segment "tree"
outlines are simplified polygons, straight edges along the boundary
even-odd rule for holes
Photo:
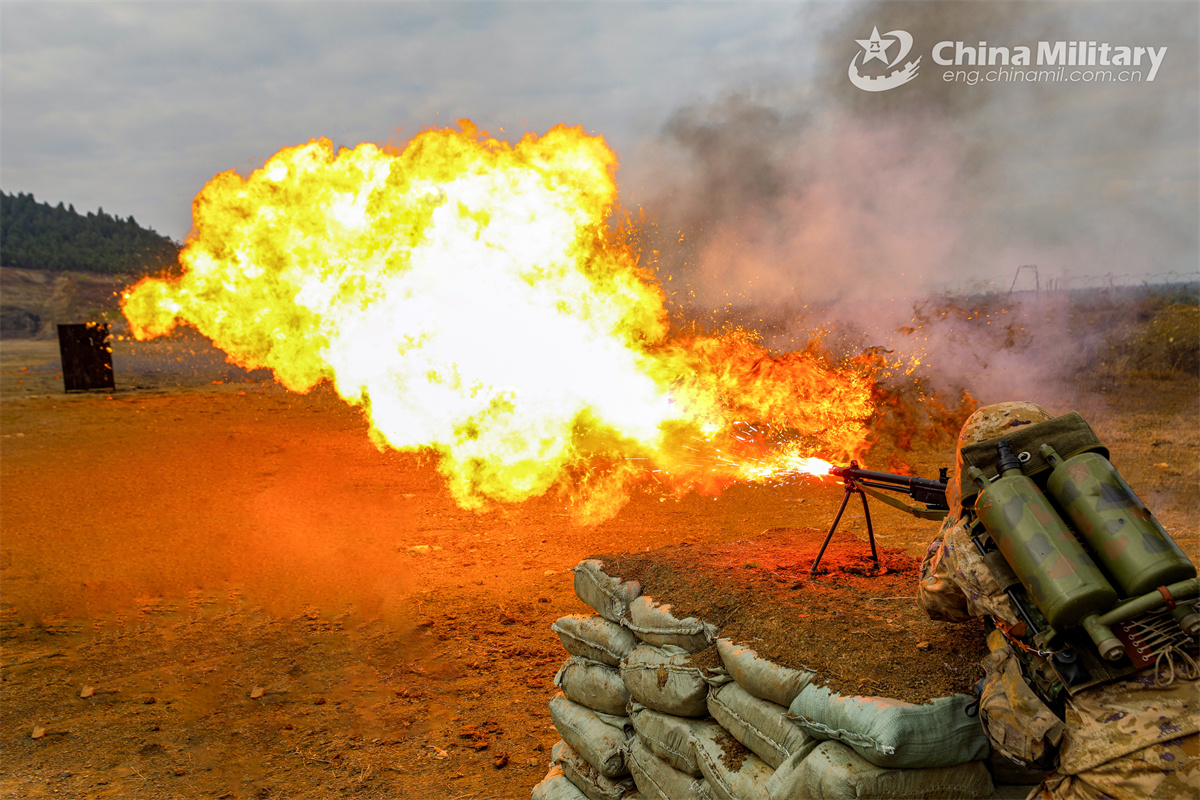
[[[64,270],[132,274],[147,274],[176,266],[179,248],[171,239],[138,225],[132,216],[125,220],[106,214],[102,207],[83,216],[76,212],[73,204],[65,209],[61,202],[56,206],[37,202],[32,194],[19,193],[12,195],[0,192],[0,265],[20,268],[60,271]]]

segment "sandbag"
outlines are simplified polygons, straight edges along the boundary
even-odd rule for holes
[[[804,757],[793,757],[780,766],[766,783],[769,800],[795,800],[801,798],[816,800],[891,800],[895,798],[909,798],[913,800],[973,800],[992,797],[994,787],[986,766],[979,761],[944,767],[917,769],[892,769],[879,767],[868,762],[849,747],[837,741],[825,741]]]
[[[628,774],[624,758],[624,745],[632,728],[627,729],[611,724],[612,717],[602,717],[590,709],[570,701],[560,693],[550,700],[549,707],[552,722],[563,740],[598,772],[607,778],[617,778]]]
[[[560,688],[568,699],[596,711],[619,716],[625,715],[630,696],[618,669],[580,657],[572,656],[564,664],[554,678],[554,685]]]
[[[639,792],[649,800],[702,800],[706,795],[704,791],[704,779],[695,777],[672,767],[669,763],[659,758],[635,736],[628,745],[627,761],[634,782]]]
[[[788,708],[803,688],[809,684],[816,674],[812,671],[791,669],[774,663],[757,655],[756,651],[746,646],[734,644],[728,637],[715,640],[718,652],[728,672],[741,687],[754,696]]]
[[[678,619],[671,613],[671,604],[660,604],[648,596],[640,595],[629,604],[629,620],[622,620],[622,625],[630,629],[644,642],[657,646],[675,646],[692,653],[704,650],[712,644],[718,632],[716,626],[693,617]]]
[[[552,765],[549,771],[542,781],[533,787],[531,794],[531,800],[588,800],[586,796],[566,777],[562,769],[556,765]]]
[[[603,562],[593,559],[584,561],[573,568],[574,576],[574,589],[579,598],[607,620],[618,623],[627,617],[629,604],[642,593],[640,583],[636,581],[623,581],[618,577],[612,577],[605,573]]]
[[[638,738],[652,753],[675,769],[697,778],[702,776],[691,737],[709,731],[715,736],[721,727],[709,719],[690,719],[659,712],[635,702],[629,705],[629,716]]]
[[[767,784],[773,773],[772,769],[756,755],[745,748],[725,730],[719,728],[717,733],[706,732],[692,737],[698,762],[705,779],[708,793],[718,800],[767,800]]]
[[[691,665],[691,655],[680,648],[669,646],[658,648],[646,643],[636,647],[621,663],[620,672],[623,682],[634,700],[655,710],[681,717],[699,717],[707,715],[706,698],[710,679],[716,682],[726,682],[729,678],[718,675],[706,677],[701,670]]]
[[[571,615],[559,619],[551,625],[551,630],[557,634],[564,648],[571,654],[616,667],[638,642],[633,633],[622,626],[597,615]]]
[[[959,694],[916,705],[889,698],[838,695],[825,687],[808,684],[789,707],[789,715],[810,735],[819,740],[835,739],[848,745],[869,762],[881,767],[904,768],[923,768],[949,766],[987,758],[990,746],[977,717],[968,716],[964,710],[975,701],[970,695]]]
[[[560,741],[551,748],[551,761],[559,766],[568,780],[591,800],[620,800],[628,795],[634,788],[633,780],[626,778],[616,780],[603,776],[565,742]]]
[[[810,753],[819,742],[808,734],[786,715],[789,709],[753,696],[734,681],[723,686],[711,688],[707,700],[707,706],[712,717],[741,743],[757,755],[772,768],[776,768],[795,753]]]

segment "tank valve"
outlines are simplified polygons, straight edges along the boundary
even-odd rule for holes
[[[1115,661],[1125,655],[1125,648],[1109,627],[1101,623],[1097,615],[1089,615],[1083,619],[1082,624],[1084,628],[1096,645],[1099,652],[1104,660]]]
[[[1200,614],[1194,605],[1188,604],[1182,604],[1173,609],[1172,613],[1185,634],[1190,637],[1194,637],[1200,634]]]

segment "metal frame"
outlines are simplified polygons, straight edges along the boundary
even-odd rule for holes
[[[857,494],[861,497],[871,548],[872,558],[878,568],[879,562],[868,503],[866,494],[853,477],[843,476],[845,493],[839,510],[819,552],[810,570],[810,576],[815,576],[820,562],[845,511],[852,494]],[[879,488],[891,488],[885,486]]]

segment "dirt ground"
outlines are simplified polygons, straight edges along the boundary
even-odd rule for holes
[[[878,565],[872,557],[869,545],[852,534],[838,531],[821,554],[827,531],[810,528],[776,528],[748,538],[727,542],[683,543],[643,552],[599,554],[607,573],[640,581],[644,593],[668,603],[677,619],[692,616],[719,626],[722,635],[754,648],[760,656],[788,667],[814,671],[814,681],[842,694],[884,696],[918,704],[957,693],[969,693],[981,674],[978,663],[987,655],[982,620],[952,626],[930,620],[915,601],[914,577],[921,561],[896,548],[877,546]],[[693,665],[722,666],[715,646],[693,656]],[[813,576],[809,569],[817,561],[819,571]]]
[[[0,624],[0,794],[5,797],[180,798],[524,798],[545,773],[555,734],[546,709],[554,673],[566,656],[548,625],[561,615],[589,611],[573,595],[570,568],[585,556],[689,544],[728,549],[769,529],[783,529],[811,550],[831,521],[842,496],[836,483],[733,488],[717,499],[639,494],[616,518],[595,527],[573,527],[560,501],[550,498],[479,514],[454,507],[430,458],[376,450],[361,416],[325,390],[299,397],[223,363],[220,356],[194,340],[175,339],[143,344],[116,343],[114,392],[64,395],[55,342],[5,341],[0,345]],[[1114,462],[1189,553],[1196,553],[1199,514],[1197,380],[1110,379],[1079,387],[1077,406],[1113,450]],[[878,544],[918,559],[936,526],[872,504]],[[917,439],[920,449],[900,454],[920,475],[950,463],[951,441]],[[867,548],[861,511],[851,506],[841,528]],[[800,581],[806,565],[792,561],[777,575]],[[916,593],[902,582],[881,590],[880,598]]]

